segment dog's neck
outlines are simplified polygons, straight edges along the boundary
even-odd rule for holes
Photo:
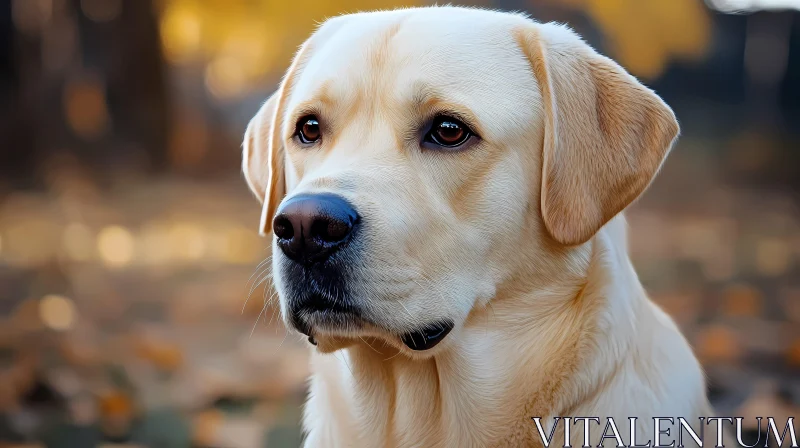
[[[644,306],[644,293],[627,255],[624,218],[614,220],[574,256],[585,261],[579,281],[574,278],[542,288],[516,292],[503,291],[486,307],[473,312],[464,326],[449,336],[448,346],[429,359],[413,360],[377,344],[359,343],[335,354],[339,370],[336,374],[351,389],[339,398],[348,403],[355,431],[364,434],[375,434],[380,446],[412,446],[413,440],[402,441],[405,433],[462,435],[464,440],[490,440],[508,436],[509,427],[518,428],[520,443],[532,443],[531,416],[567,415],[600,391],[601,383],[590,389],[574,387],[577,372],[600,379],[610,378],[623,355],[634,343],[634,323],[650,308]],[[316,367],[329,371],[330,367],[320,365],[322,357],[315,356]],[[443,441],[448,446],[467,446],[452,440]]]

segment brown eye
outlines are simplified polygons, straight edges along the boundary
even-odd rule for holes
[[[462,122],[451,117],[443,116],[435,119],[431,130],[426,137],[426,141],[447,148],[454,148],[460,146],[468,140],[473,134],[471,130]]]
[[[315,116],[307,116],[300,119],[297,124],[296,133],[297,136],[300,141],[305,144],[310,144],[319,140],[321,133],[319,122]]]

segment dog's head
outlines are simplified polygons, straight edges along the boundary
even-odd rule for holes
[[[278,89],[249,124],[245,137],[243,167],[248,184],[263,204],[261,232],[273,235],[273,276],[285,320],[297,330],[318,340],[322,350],[335,350],[357,337],[377,337],[409,353],[427,351],[465,322],[471,310],[485,305],[505,286],[524,276],[545,282],[564,268],[566,253],[585,244],[606,223],[640,195],[651,182],[678,133],[676,118],[662,100],[611,60],[600,55],[562,25],[536,23],[519,15],[449,7],[439,7],[349,15],[329,20],[301,47]]]

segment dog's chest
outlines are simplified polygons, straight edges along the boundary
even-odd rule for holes
[[[347,388],[347,395],[353,398],[352,414],[355,427],[367,446],[412,447],[436,447],[509,446],[498,441],[513,439],[520,441],[533,433],[527,431],[514,435],[522,425],[531,426],[523,408],[524,391],[513,391],[509,383],[490,375],[490,370],[480,365],[451,365],[440,362],[399,363],[394,365],[384,364],[379,369],[363,370],[363,361],[352,359],[351,370],[345,370],[343,386]]]
[[[351,391],[355,398],[354,415],[358,431],[367,443],[373,443],[377,446],[398,447],[452,447],[487,446],[500,437],[503,428],[511,428],[512,422],[504,421],[501,411],[509,412],[508,405],[500,407],[489,406],[487,402],[467,394],[451,395],[438,389],[446,385],[431,382],[419,381],[414,385],[398,377],[398,383],[404,383],[402,387],[392,390],[373,388],[363,388]]]

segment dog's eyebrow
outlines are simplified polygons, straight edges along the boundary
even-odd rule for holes
[[[330,81],[325,81],[314,91],[308,100],[303,101],[297,105],[290,111],[285,112],[287,120],[287,132],[293,132],[295,123],[301,118],[307,115],[317,115],[321,113],[321,109],[325,107],[332,107],[333,101],[330,95]]]
[[[419,83],[414,86],[414,90],[412,98],[412,108],[426,119],[430,119],[437,115],[452,115],[461,120],[479,135],[482,135],[479,122],[475,116],[469,108],[461,104],[447,100],[445,96],[439,90],[432,86],[423,83]]]
[[[289,116],[290,122],[293,123],[305,116],[310,115],[316,115],[320,113],[320,102],[314,98],[313,100],[305,101],[294,107]]]

